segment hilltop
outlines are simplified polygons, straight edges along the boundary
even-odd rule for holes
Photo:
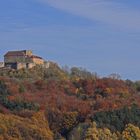
[[[22,140],[26,139],[31,140],[49,140],[53,139],[58,140],[58,139],[77,140],[86,140],[97,139],[102,140],[109,139],[127,140],[127,137],[132,138],[134,132],[136,139],[140,138],[140,122],[139,118],[140,110],[140,82],[134,82],[130,80],[121,80],[119,76],[114,74],[109,77],[100,78],[96,73],[92,73],[84,69],[76,67],[70,68],[61,68],[56,63],[50,62],[49,68],[42,67],[41,65],[37,65],[30,69],[26,69],[24,68],[19,70],[13,69],[5,69],[7,70],[0,69],[0,122],[2,122],[0,128],[0,138],[6,140],[4,139]],[[132,135],[128,135],[131,130]],[[96,136],[93,134],[97,133]]]

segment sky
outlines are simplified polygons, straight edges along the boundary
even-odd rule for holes
[[[101,77],[110,75],[108,74],[116,73],[121,75],[122,79],[140,80],[140,10],[140,1],[138,0],[65,0],[4,0],[0,2],[0,61],[3,61],[3,55],[10,50],[16,50],[31,49],[36,54],[43,57],[44,59],[54,61],[62,66],[66,65],[70,67],[75,66],[84,68],[92,72],[97,72]]]

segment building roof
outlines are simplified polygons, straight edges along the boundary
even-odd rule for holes
[[[34,55],[33,55],[29,58],[35,58],[42,59],[44,58]]]
[[[27,56],[29,58],[33,58],[42,59],[44,58],[34,55],[28,55],[26,54],[26,50],[23,50],[19,51],[8,51],[4,56],[4,57],[13,56],[13,57],[16,56]]]
[[[7,56],[25,56],[25,54],[26,56],[25,51],[8,51],[4,56],[4,57]]]

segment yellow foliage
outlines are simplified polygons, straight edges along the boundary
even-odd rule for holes
[[[111,94],[113,92],[113,88],[107,88],[105,89],[108,94]]]
[[[86,133],[85,138],[84,140],[118,140],[118,138],[116,134],[114,133],[110,133],[112,132],[108,129],[106,128],[100,129],[102,128],[97,128],[96,124],[94,121],[92,125],[90,128],[89,127]]]
[[[122,134],[122,140],[140,140],[140,131],[139,127],[137,127],[131,124],[128,124]]]
[[[91,127],[88,128],[85,135],[85,139],[83,140],[140,140],[140,128],[135,126],[132,124],[128,124],[125,129],[122,133],[121,135],[119,132],[113,133],[107,128],[97,128],[96,124],[94,121],[92,125],[91,126]]]
[[[6,115],[0,114],[0,140],[23,140],[27,139],[28,140],[53,140],[53,135],[48,126],[48,122],[46,121],[44,116],[42,112],[38,112],[40,113],[35,114],[31,119],[23,118],[17,116],[11,115]]]

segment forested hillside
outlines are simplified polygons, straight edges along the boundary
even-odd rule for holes
[[[70,69],[66,67],[61,69],[57,64],[52,63],[48,69],[38,66],[31,69],[12,70],[10,69],[0,70],[0,140],[66,140],[136,140],[140,140],[140,81],[122,80],[118,74],[112,74],[108,77],[100,78],[96,73],[92,73],[84,69],[75,67]]]

